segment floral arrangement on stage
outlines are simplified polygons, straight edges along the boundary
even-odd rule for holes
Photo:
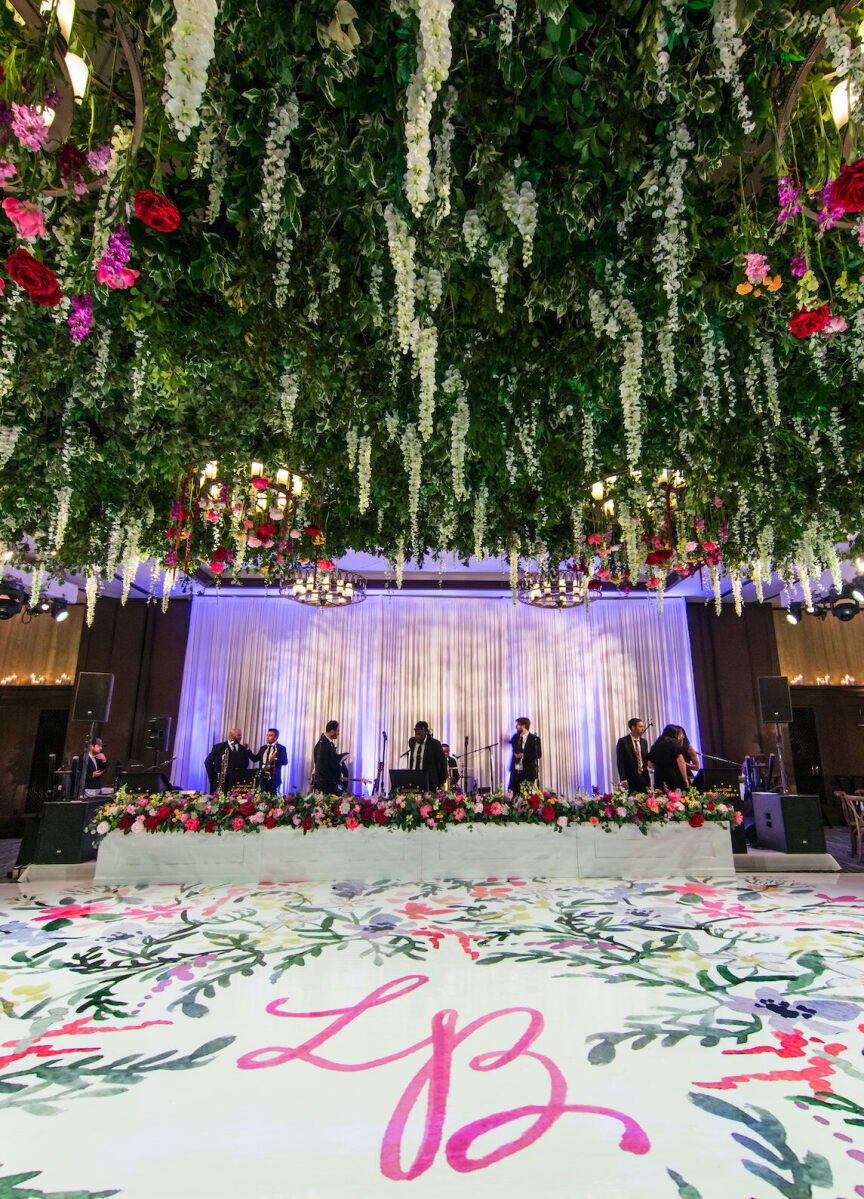
[[[288,8],[279,0],[128,1],[121,7],[14,1],[0,10],[0,538],[16,562],[58,578],[68,569],[86,574],[88,601],[121,569],[128,585],[141,561],[153,561],[151,592],[170,591],[175,570],[211,581],[303,559],[333,561],[348,548],[383,554],[396,568],[425,554],[493,555],[554,566],[571,560],[593,590],[664,587],[667,576],[703,572],[720,596],[721,573],[760,589],[773,571],[805,588],[838,560],[864,524],[863,411],[859,399],[864,343],[861,5],[775,0],[581,4],[573,0],[498,1],[498,20],[482,0],[373,0],[359,8],[329,0]],[[215,458],[226,468],[284,464],[309,481],[290,521],[226,512],[231,496],[203,508],[183,504],[183,478]],[[310,528],[326,530],[326,555],[319,552]]]
[[[280,827],[296,828],[304,834],[322,828],[371,828],[411,830],[425,827],[438,830],[473,824],[541,824],[559,832],[571,824],[589,824],[606,830],[634,825],[645,835],[649,826],[685,822],[695,829],[707,822],[741,822],[741,814],[735,811],[728,793],[700,793],[690,790],[632,795],[622,788],[606,794],[584,792],[569,800],[545,791],[526,791],[524,795],[459,793],[401,794],[378,798],[339,797],[302,793],[274,796],[242,788],[222,797],[193,792],[170,792],[144,796],[128,795],[122,788],[116,799],[98,811],[90,828],[100,837],[117,830],[124,833],[253,832]]]

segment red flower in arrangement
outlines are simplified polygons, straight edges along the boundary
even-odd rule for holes
[[[688,824],[694,828],[700,828],[704,823],[704,818],[700,813],[695,813],[689,817]]]
[[[277,822],[275,817],[267,815],[264,819],[263,823],[265,828],[270,829],[276,827]]]
[[[150,190],[145,190],[137,192],[134,198],[135,213],[144,224],[161,232],[172,232],[179,226],[180,214],[176,206],[166,198]]]
[[[6,267],[12,280],[22,288],[32,302],[46,306],[57,306],[62,298],[62,293],[57,279],[53,272],[25,249],[19,248],[6,258]]]
[[[549,822],[553,821],[555,818],[555,808],[550,804],[546,804],[541,811],[541,815],[544,821]]]
[[[528,806],[533,809],[537,809],[541,803],[541,797],[535,794],[531,794],[528,798]]]
[[[272,537],[276,530],[276,526],[273,522],[269,522],[258,525],[257,529],[258,535],[262,540],[267,540]]]
[[[325,559],[317,562],[317,569],[321,571],[331,571],[335,569],[334,564],[331,560]]]
[[[309,831],[313,827],[313,823],[311,817],[307,817],[303,819],[301,826],[305,831]]]
[[[157,816],[149,816],[145,818],[144,825],[147,830],[154,830],[159,826],[160,822]]]
[[[127,815],[120,818],[117,823],[117,828],[124,831],[132,826],[132,818]]]
[[[603,584],[601,578],[593,577],[587,582],[588,590],[597,591],[602,590],[602,586]]]
[[[156,815],[159,820],[163,821],[169,818],[171,814],[171,808],[167,805],[163,805],[157,810]]]
[[[228,556],[228,550],[225,548],[220,546],[213,551],[211,556],[212,562],[220,563],[225,561]]]
[[[367,820],[371,819],[373,812],[371,805],[363,804],[360,809],[360,819]]]
[[[310,525],[305,528],[304,533],[308,536],[313,537],[321,536],[321,530],[318,526],[314,525]]]
[[[791,333],[799,339],[806,339],[825,328],[831,318],[828,304],[824,304],[818,308],[811,310],[801,307],[788,322]]]
[[[712,802],[714,801],[709,801],[706,805],[707,810],[712,811],[714,810],[715,806],[716,805]]]
[[[224,563],[220,561],[212,560],[209,565],[212,572],[216,574],[221,574],[224,570]]]
[[[375,811],[373,818],[374,822],[379,824],[383,824],[387,822],[387,816],[385,811],[379,809]]]
[[[842,164],[840,174],[833,182],[831,190],[831,208],[841,208],[848,213],[852,213],[864,211],[864,157],[851,165]]]
[[[669,561],[673,555],[672,549],[657,549],[646,555],[646,565],[658,565]]]
[[[249,816],[255,811],[255,804],[251,801],[246,801],[240,805],[239,812],[244,816]]]
[[[270,485],[270,480],[266,477],[252,479],[252,487],[257,490],[266,490]]]
[[[205,833],[215,833],[217,825],[215,819],[208,819],[204,824],[203,828]]]

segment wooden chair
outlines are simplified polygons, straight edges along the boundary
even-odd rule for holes
[[[861,862],[864,849],[864,799],[841,792],[837,794],[841,802],[845,819],[850,831],[850,853],[857,853],[857,862]]]

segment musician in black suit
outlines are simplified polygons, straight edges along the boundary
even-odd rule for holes
[[[423,771],[427,774],[430,792],[444,787],[447,777],[448,766],[441,744],[430,735],[428,722],[418,721],[414,728],[414,734],[408,741],[408,769]]]
[[[524,782],[536,782],[538,777],[538,768],[541,757],[541,745],[539,736],[530,732],[530,719],[521,716],[516,722],[516,732],[510,742],[513,752],[510,768],[509,789],[513,795],[518,795]]]
[[[339,734],[339,726],[338,721],[332,720],[327,723],[325,730],[314,747],[313,754],[314,768],[312,778],[312,790],[325,794],[337,795],[342,793],[343,780],[349,775],[344,762],[345,755],[340,755],[336,749],[335,744]]]
[[[628,722],[629,733],[619,739],[616,745],[616,756],[619,778],[622,783],[626,782],[629,791],[634,794],[640,794],[649,790],[651,783],[647,763],[649,749],[647,741],[644,737],[644,722],[639,717],[633,717]]]
[[[227,740],[215,743],[204,761],[211,794],[216,791],[224,763],[225,767],[222,789],[225,794],[238,782],[242,773],[250,768],[253,756],[247,745],[242,740],[242,731],[238,728],[229,729]]]
[[[446,783],[448,791],[456,788],[459,778],[459,773],[457,759],[450,754],[450,746],[446,743],[441,743],[441,748],[444,755],[447,767],[447,778]]]
[[[273,795],[280,793],[281,789],[281,775],[283,767],[287,764],[287,752],[285,746],[278,742],[279,730],[272,728],[267,731],[265,743],[251,759],[259,765],[257,787],[263,792]]]
[[[84,790],[99,790],[106,782],[106,774],[108,767],[107,758],[103,751],[103,744],[101,738],[93,738],[89,746],[88,754],[85,760],[85,773]]]

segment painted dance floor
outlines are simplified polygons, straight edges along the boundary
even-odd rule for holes
[[[91,887],[0,887],[0,1197],[96,1198],[321,1199],[346,1196],[563,1196],[585,1198],[749,1199],[864,1196],[864,876],[756,876],[721,885],[701,881],[569,884],[511,880],[484,884],[130,887],[107,891]]]

